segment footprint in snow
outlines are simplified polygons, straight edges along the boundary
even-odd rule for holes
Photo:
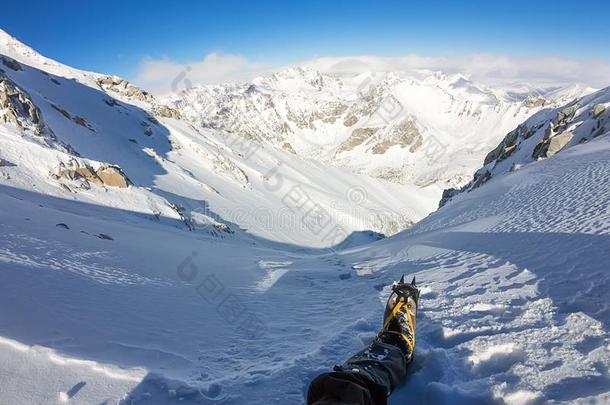
[[[472,371],[477,374],[482,375],[489,375],[507,371],[515,364],[524,360],[525,354],[523,350],[514,344],[510,343],[492,346],[481,352],[476,352],[468,358]]]

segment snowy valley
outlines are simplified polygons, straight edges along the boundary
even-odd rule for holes
[[[375,337],[391,283],[403,274],[416,276],[422,288],[415,362],[404,385],[392,396],[389,403],[607,403],[610,399],[610,296],[610,88],[598,90],[579,86],[513,89],[488,87],[462,76],[423,71],[332,75],[297,66],[244,83],[196,87],[159,98],[118,77],[77,70],[45,57],[0,30],[0,372],[0,404],[302,404],[310,379],[340,363]]]

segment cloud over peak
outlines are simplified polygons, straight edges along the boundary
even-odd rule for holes
[[[293,65],[308,67],[326,73],[357,73],[373,71],[381,72],[398,71],[416,74],[435,71],[464,74],[476,81],[491,85],[518,85],[553,86],[575,84],[600,88],[610,86],[610,62],[603,60],[580,60],[549,56],[519,57],[495,54],[475,54],[460,56],[447,56],[434,57],[411,54],[399,57],[356,56],[348,57],[324,57],[301,62]],[[288,66],[273,65],[253,62],[242,56],[230,54],[210,53],[201,60],[187,63],[179,63],[166,58],[157,59],[147,58],[141,62],[136,76],[133,81],[157,94],[165,94],[178,91],[191,86],[246,81],[260,75],[283,69]]]

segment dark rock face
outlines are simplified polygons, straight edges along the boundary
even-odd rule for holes
[[[15,60],[11,58],[5,57],[7,56],[3,56],[1,57],[3,65],[15,71],[22,71],[23,69],[21,65]]]
[[[0,118],[6,123],[10,123],[18,127],[23,130],[32,130],[36,135],[40,135],[43,131],[44,126],[40,110],[33,102],[29,94],[14,83],[9,77],[0,72],[0,110],[4,110],[0,114]]]

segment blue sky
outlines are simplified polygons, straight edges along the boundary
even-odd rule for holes
[[[200,60],[211,53],[238,55],[251,62],[278,65],[325,56],[369,55],[394,56],[409,54],[436,56],[452,56],[477,53],[488,53],[518,56],[555,56],[573,59],[596,59],[610,62],[610,6],[608,1],[443,1],[396,1],[376,2],[354,1],[262,1],[258,2],[214,1],[177,1],[175,5],[155,0],[145,1],[19,1],[5,2],[0,20],[0,27],[47,56],[79,68],[134,77],[144,59],[166,59],[179,63]]]

